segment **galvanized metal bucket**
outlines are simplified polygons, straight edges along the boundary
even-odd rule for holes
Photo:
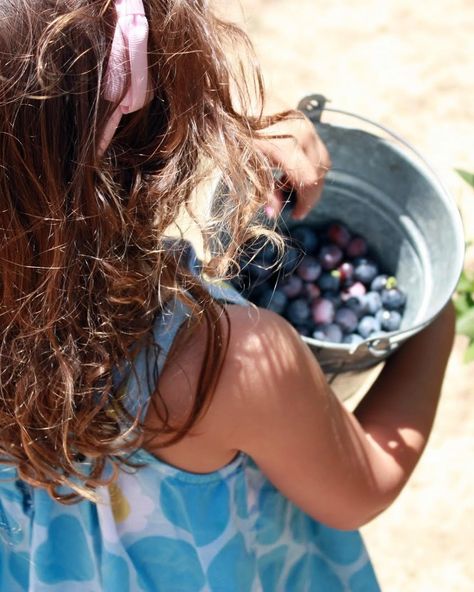
[[[333,165],[326,179],[322,200],[306,218],[305,223],[318,227],[336,219],[366,238],[370,248],[390,273],[397,277],[400,287],[407,295],[407,305],[400,330],[379,338],[370,338],[356,346],[323,342],[307,337],[303,338],[312,350],[326,374],[334,376],[341,372],[359,373],[386,358],[402,343],[428,325],[444,307],[454,291],[462,269],[464,254],[464,240],[462,222],[456,205],[424,158],[407,142],[395,133],[369,119],[350,113],[326,107],[326,99],[320,95],[311,95],[303,99],[298,106],[312,121],[330,153]],[[283,222],[290,230],[295,223],[287,214]]]

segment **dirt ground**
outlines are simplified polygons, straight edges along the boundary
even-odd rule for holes
[[[474,3],[470,0],[433,0],[428,3],[409,0],[367,0],[319,2],[311,0],[243,0],[219,0],[227,16],[244,23],[254,42],[265,76],[270,109],[294,107],[300,98],[311,92],[320,92],[330,98],[334,106],[371,117],[397,131],[417,147],[434,166],[460,207],[468,237],[474,240],[474,195],[454,172],[455,167],[474,171]],[[392,507],[362,530],[364,534],[384,592],[469,592],[474,590],[474,472],[472,468],[474,453],[474,364],[467,366],[461,362],[465,339],[458,338],[450,361],[438,415],[429,445],[408,486]]]

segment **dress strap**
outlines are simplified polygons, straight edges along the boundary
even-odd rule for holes
[[[178,299],[172,299],[164,308],[155,321],[151,342],[140,348],[132,364],[128,365],[118,378],[123,377],[118,381],[120,385],[119,391],[125,406],[132,417],[138,416],[140,421],[144,420],[150,398],[155,391],[159,376],[162,371],[174,340],[179,330],[186,320],[190,319],[190,309]],[[229,283],[222,281],[208,281],[202,275],[201,264],[194,250],[188,242],[178,241],[182,258],[188,268],[202,283],[212,297],[224,303],[245,306],[249,304]]]
[[[180,328],[190,315],[186,306],[178,300],[174,300],[168,304],[157,318],[154,326],[152,343],[141,348],[135,358],[132,365],[128,365],[123,375],[128,375],[122,386],[125,407],[133,417],[139,416],[140,421],[144,420],[150,398],[155,390],[159,375],[162,371],[174,340]]]

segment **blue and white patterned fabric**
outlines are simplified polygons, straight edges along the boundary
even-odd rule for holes
[[[145,465],[140,468],[123,470],[115,484],[99,490],[100,502],[96,504],[89,501],[67,506],[54,502],[45,491],[30,487],[17,478],[15,469],[0,465],[0,592],[206,592],[372,592],[380,589],[359,533],[338,531],[315,521],[296,507],[277,491],[247,455],[240,453],[227,467],[209,474],[195,474],[174,468],[141,449],[131,458]],[[141,351],[126,387],[130,410],[147,404],[151,351]],[[157,320],[154,333],[156,341],[163,349],[157,368],[161,369],[175,335],[186,316],[186,311],[178,305]],[[224,287],[222,297],[239,303],[239,295],[229,295]]]

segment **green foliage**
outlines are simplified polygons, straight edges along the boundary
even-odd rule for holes
[[[466,171],[460,169],[456,169],[456,172],[470,185],[474,188],[474,173],[470,173]]]
[[[474,277],[470,276],[463,270],[458,286],[454,303],[457,315],[456,331],[460,334],[465,335],[469,338],[469,344],[465,354],[465,361],[469,362],[474,360]]]
[[[465,335],[469,338],[469,342],[468,347],[465,353],[465,361],[468,362],[474,361],[474,275],[470,274],[464,269],[458,284],[454,301],[457,315],[456,331],[460,334]],[[457,170],[458,174],[470,185],[474,188],[474,174],[461,170]]]

